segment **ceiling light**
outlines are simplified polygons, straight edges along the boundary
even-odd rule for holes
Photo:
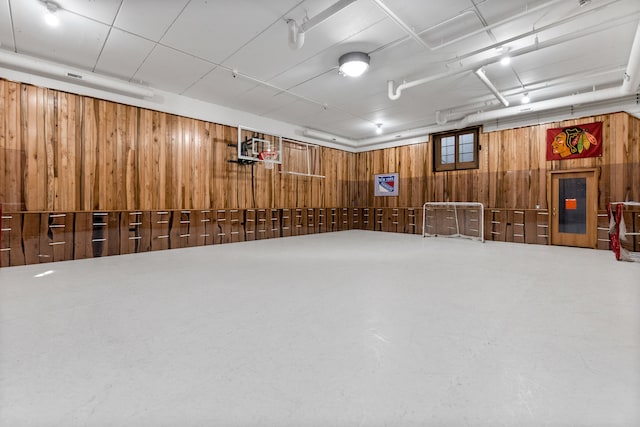
[[[47,13],[44,18],[46,23],[51,26],[54,27],[58,26],[59,25],[59,21],[58,17],[54,14],[50,13]]]
[[[530,102],[530,98],[528,94],[529,93],[524,93],[523,98],[522,96],[521,103],[524,104],[528,104]]]
[[[341,74],[351,77],[357,77],[361,75],[369,68],[370,58],[368,54],[361,52],[351,52],[343,55],[339,58],[339,70]]]
[[[381,133],[382,135],[382,124],[380,123],[379,122],[376,126],[376,134],[380,135]]]
[[[47,12],[44,17],[45,22],[49,25],[55,27],[59,25],[59,20],[55,13],[56,13],[59,8],[58,8],[57,4],[54,3],[49,1],[44,2],[44,4],[47,9]]]
[[[501,65],[506,66],[510,64],[511,60],[511,58],[509,56],[505,56],[501,58],[500,63]]]

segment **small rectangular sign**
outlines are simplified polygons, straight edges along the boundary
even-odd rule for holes
[[[374,175],[374,192],[375,196],[398,196],[399,184],[398,173],[393,173],[389,174],[378,174]]]
[[[574,197],[573,199],[565,199],[565,210],[576,210],[577,208],[577,201]]]

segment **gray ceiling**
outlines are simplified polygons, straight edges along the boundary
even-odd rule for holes
[[[47,26],[42,18],[46,8],[40,0],[0,0],[0,40],[2,49],[63,64],[307,128],[315,129],[352,139],[374,137],[376,123],[382,123],[386,134],[435,124],[437,110],[441,117],[460,118],[466,114],[503,107],[473,71],[483,65],[487,76],[512,105],[520,104],[522,93],[528,92],[533,102],[621,85],[640,15],[640,0],[593,0],[582,6],[578,0],[456,0],[438,1],[416,0],[356,0],[305,33],[305,44],[298,50],[289,47],[287,18],[302,24],[305,16],[312,20],[339,0],[56,0],[60,25],[55,28]],[[371,55],[370,70],[358,79],[338,75],[337,58],[349,51],[363,51]],[[433,76],[432,81],[404,90],[398,100],[389,99],[387,81],[392,80],[397,84]],[[420,37],[417,41],[389,14],[389,10]],[[504,50],[515,55],[507,67],[498,62]]]

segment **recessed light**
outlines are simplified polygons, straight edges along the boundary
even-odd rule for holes
[[[501,65],[506,66],[510,64],[511,60],[511,58],[509,56],[505,56],[501,58],[500,63]]]

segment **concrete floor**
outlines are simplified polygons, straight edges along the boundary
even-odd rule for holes
[[[0,269],[0,426],[140,426],[579,426],[640,426],[640,264],[616,262],[611,252],[568,248],[460,240],[362,231],[351,231],[300,237]]]

